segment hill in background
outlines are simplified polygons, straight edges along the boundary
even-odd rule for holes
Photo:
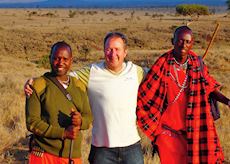
[[[60,8],[64,7],[65,8],[73,7],[82,8],[121,8],[142,7],[151,7],[174,6],[180,4],[186,3],[187,4],[202,4],[210,6],[225,6],[226,4],[226,0],[173,0],[175,1],[167,0],[112,0],[114,1],[108,0],[77,0],[79,1],[73,0],[65,0],[67,1],[59,0],[47,0],[47,1],[28,3],[1,3],[0,1],[0,7],[3,8],[45,8],[52,8],[50,7]]]

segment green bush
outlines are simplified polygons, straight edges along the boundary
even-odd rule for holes
[[[77,13],[76,11],[69,10],[69,15],[68,13],[69,17],[69,18],[73,18]]]
[[[176,11],[178,14],[185,15],[208,15],[209,13],[209,8],[207,6],[195,4],[180,4],[182,5],[177,5],[176,7]]]
[[[38,67],[42,67],[48,69],[50,68],[49,55],[45,55],[43,56],[34,62],[38,65]]]

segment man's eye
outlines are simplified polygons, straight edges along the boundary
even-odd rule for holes
[[[189,40],[179,40],[180,45],[181,44],[185,43],[186,44],[190,44],[192,42]]]

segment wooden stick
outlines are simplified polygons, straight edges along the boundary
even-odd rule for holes
[[[205,52],[202,58],[203,60],[207,54],[210,47],[212,43],[213,42],[217,32],[220,25],[220,23],[217,23],[217,25],[213,34],[210,42],[209,41],[208,47],[207,47]]]

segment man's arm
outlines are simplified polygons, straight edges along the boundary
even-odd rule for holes
[[[83,82],[83,83],[87,88],[90,74],[90,66],[87,66],[85,67],[75,71],[71,71],[69,74],[69,75],[74,77],[78,79]]]
[[[209,75],[211,74],[209,74],[207,66],[203,63],[203,74],[204,78],[208,81],[209,85],[208,84],[208,89],[211,90],[210,95],[212,95],[214,99],[224,104],[229,106],[230,108],[230,99],[225,96],[220,92],[218,88],[220,88],[220,86],[212,76]]]
[[[75,71],[71,71],[69,74],[69,75],[74,77],[82,81],[83,83],[83,85],[84,83],[87,88],[89,79],[90,71],[90,66],[87,66],[83,68]],[[32,87],[31,87],[36,79],[37,78],[31,78],[29,79],[28,79],[24,85],[24,92],[27,97],[30,97],[28,96],[32,95],[33,91]]]
[[[73,121],[73,125],[80,127],[78,128],[84,130],[84,129],[88,129],[90,124],[92,123],[92,115],[88,98],[86,87],[84,83],[82,81],[74,79],[75,83],[75,85],[79,88],[80,96],[77,98],[80,99],[81,104],[78,109],[78,111],[75,111],[72,116],[73,116],[72,123]]]
[[[211,92],[211,94],[215,100],[216,100],[226,105],[228,105],[229,109],[230,107],[230,99],[225,96],[220,92],[218,90],[214,90],[216,91]]]
[[[90,124],[91,124],[93,119],[90,107],[88,98],[86,90],[83,94],[82,92],[82,96],[83,102],[81,115],[82,117],[82,123],[81,128],[82,130],[87,129],[88,129]]]
[[[52,138],[62,138],[64,134],[65,129],[63,128],[54,127],[43,120],[41,118],[41,105],[40,101],[39,96],[35,90],[34,89],[32,95],[28,98],[26,100],[26,121],[27,129],[33,133],[37,135]]]
[[[149,68],[145,67],[143,68],[137,65],[137,70],[138,80],[139,84],[143,81],[149,70]]]

